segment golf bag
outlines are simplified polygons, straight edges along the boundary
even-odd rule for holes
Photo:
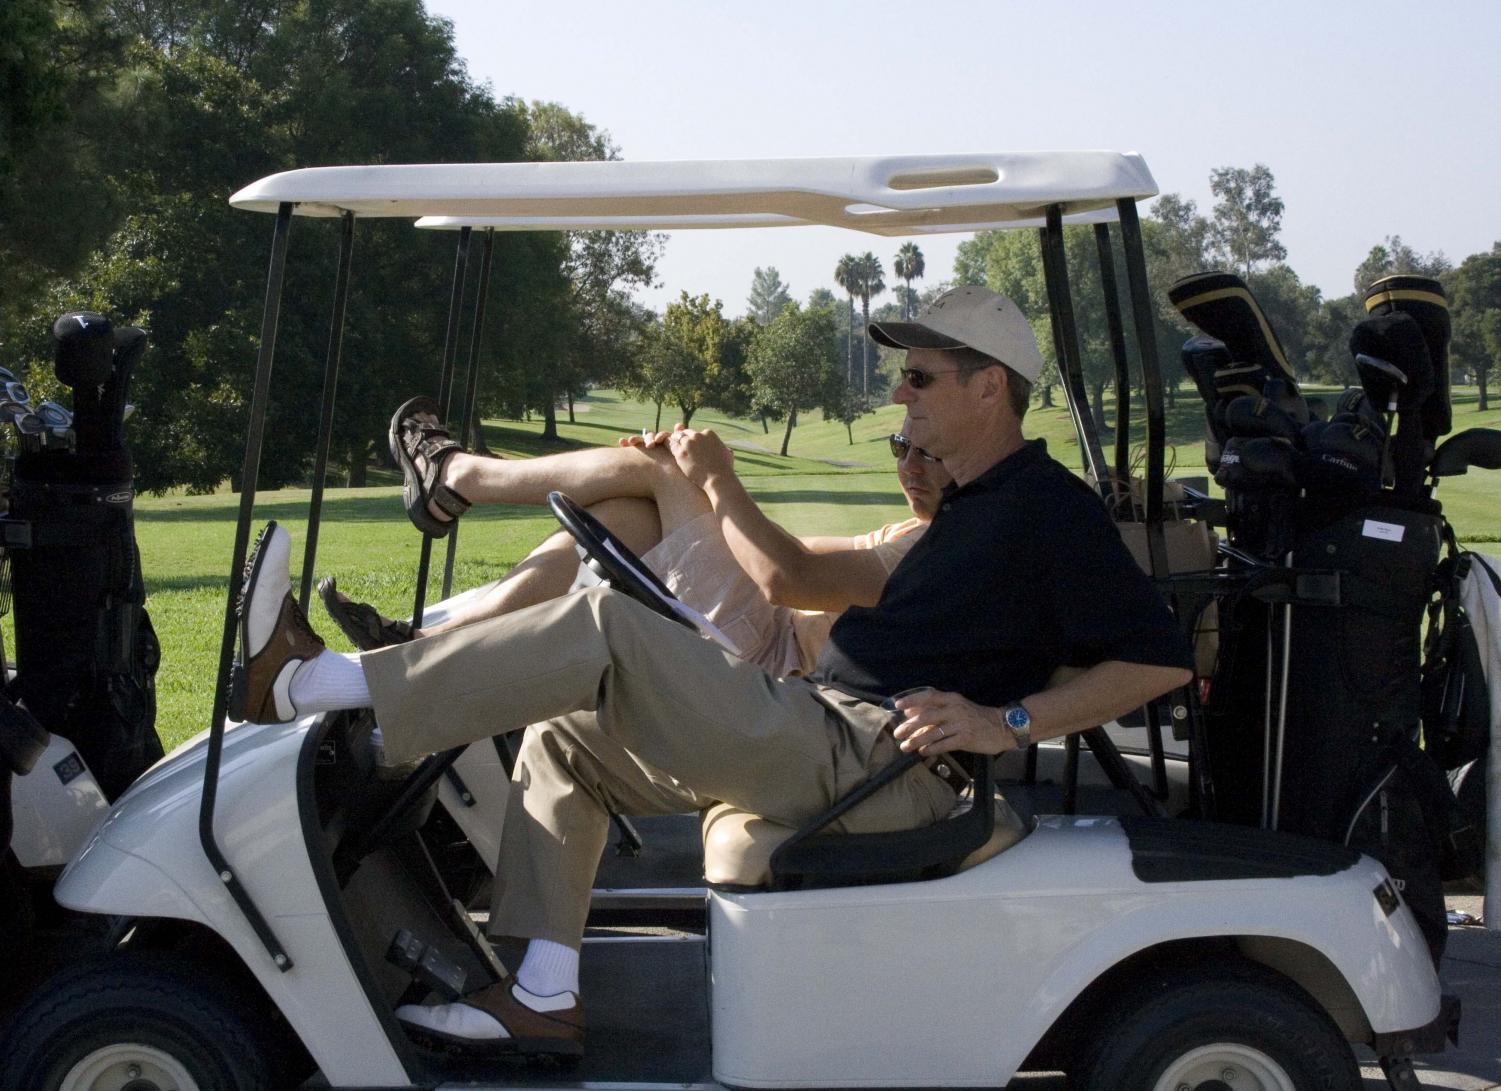
[[[1422,331],[1413,316],[1395,310],[1366,319],[1351,339],[1352,353],[1370,353],[1383,368],[1361,370],[1363,386],[1344,391],[1328,421],[1317,419],[1297,390],[1272,330],[1248,289],[1230,274],[1201,274],[1176,284],[1168,294],[1180,311],[1214,339],[1196,338],[1184,346],[1185,365],[1205,399],[1210,440],[1219,447],[1215,479],[1225,490],[1227,536],[1241,555],[1220,605],[1220,655],[1203,712],[1219,819],[1327,839],[1367,852],[1382,862],[1401,886],[1437,961],[1447,931],[1440,872],[1458,832],[1452,793],[1437,762],[1420,745],[1423,616],[1432,598],[1445,526],[1437,505],[1420,489],[1424,412],[1436,420],[1432,371]],[[1388,408],[1402,408],[1395,474]]]
[[[148,613],[134,532],[132,464],[120,428],[129,376],[146,347],[145,333],[132,327],[113,331],[103,316],[87,315],[83,326],[70,314],[59,320],[88,332],[83,354],[66,329],[58,344],[58,376],[74,384],[78,449],[23,451],[16,459],[3,529],[11,566],[16,665],[8,696],[22,701],[43,727],[70,740],[81,753],[108,798],[114,799],[163,752],[155,730],[155,675],[161,654]]]

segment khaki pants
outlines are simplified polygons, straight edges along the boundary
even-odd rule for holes
[[[580,943],[594,872],[608,832],[608,808],[629,814],[679,813],[722,801],[792,826],[812,817],[897,755],[882,709],[798,679],[776,679],[612,590],[595,588],[479,624],[363,655],[362,662],[389,758],[398,761],[535,724],[523,746],[503,834],[490,930],[494,934]],[[856,832],[912,828],[934,822],[951,810],[955,794],[939,777],[920,765],[858,807],[833,828]]]

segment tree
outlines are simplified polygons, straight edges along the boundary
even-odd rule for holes
[[[1175,404],[1175,393],[1181,379],[1181,344],[1197,332],[1179,314],[1168,299],[1166,289],[1183,277],[1203,271],[1207,266],[1209,222],[1197,212],[1196,203],[1174,194],[1164,194],[1141,221],[1149,286],[1153,287],[1154,325],[1159,361],[1170,405]]]
[[[751,345],[747,365],[757,401],[785,415],[787,421],[779,453],[786,456],[798,412],[827,405],[832,395],[837,396],[840,386],[837,375],[837,344],[833,314],[824,310],[805,310],[793,302],[782,311],[772,323],[760,329]]]
[[[1354,272],[1354,288],[1357,293],[1363,293],[1376,281],[1390,275],[1408,274],[1439,278],[1451,271],[1452,265],[1440,250],[1426,255],[1419,254],[1398,236],[1393,235],[1373,247]]]
[[[1452,302],[1453,337],[1451,351],[1454,363],[1468,371],[1479,388],[1478,411],[1489,410],[1488,382],[1491,371],[1501,357],[1501,242],[1496,242],[1489,251],[1470,255],[1446,278]]]
[[[806,306],[812,309],[832,309],[837,306],[837,299],[829,289],[823,287],[819,287],[810,291]]]
[[[1320,290],[1314,285],[1304,285],[1291,267],[1285,264],[1278,264],[1257,275],[1254,291],[1268,322],[1282,345],[1289,364],[1296,376],[1308,378],[1312,370],[1311,354],[1317,356],[1317,346],[1310,333],[1318,330],[1318,317],[1321,311],[1322,297]]]
[[[1278,238],[1285,204],[1276,196],[1274,174],[1263,164],[1257,164],[1252,168],[1221,167],[1211,171],[1210,180],[1212,194],[1217,198],[1209,231],[1209,241],[1215,258],[1231,267],[1248,281],[1262,264],[1280,262],[1286,258],[1286,250]]]
[[[764,268],[755,267],[751,289],[747,302],[749,314],[760,326],[768,325],[791,300],[787,285],[781,280],[778,270],[772,266]]]
[[[912,306],[913,296],[911,285],[912,280],[922,278],[925,273],[925,265],[922,253],[916,244],[909,241],[900,247],[893,265],[894,274],[905,282],[906,290],[901,301],[903,308],[903,318],[908,321],[915,312]]]
[[[862,307],[861,341],[862,345],[862,397],[869,400],[870,375],[869,350],[870,342],[867,331],[869,322],[869,307],[871,298],[885,291],[884,270],[880,260],[872,252],[868,251],[856,259],[856,293],[860,296]]]
[[[552,312],[551,318],[568,326],[568,335],[561,338],[559,356],[534,361],[547,380],[538,385],[538,397],[527,407],[543,413],[543,438],[556,438],[556,406],[560,396],[566,400],[571,421],[574,400],[595,383],[617,381],[630,357],[629,347],[641,330],[628,304],[632,289],[651,286],[666,237],[659,233],[604,231],[567,232],[563,271],[570,284],[569,306],[565,312]],[[533,101],[526,109],[528,135],[527,158],[542,161],[618,160],[620,151],[608,134],[557,102]]]
[[[648,329],[639,340],[636,372],[624,385],[626,389],[656,402],[660,424],[660,407],[666,401],[679,408],[681,424],[690,424],[694,413],[705,404],[709,404],[721,379],[726,350],[734,343],[731,324],[723,317],[721,300],[710,301],[709,295],[690,296],[683,290],[678,300],[668,305],[660,323]]]
[[[858,258],[852,254],[846,254],[840,258],[834,271],[834,278],[837,284],[847,292],[848,302],[846,329],[846,384],[853,388],[853,315],[854,297],[858,294],[859,276]]]

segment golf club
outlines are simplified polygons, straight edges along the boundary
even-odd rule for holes
[[[1390,469],[1390,449],[1393,418],[1398,406],[1399,392],[1409,381],[1404,371],[1388,361],[1363,353],[1356,353],[1355,364],[1368,397],[1376,404],[1380,404],[1380,392],[1386,391],[1386,406],[1382,417],[1385,428],[1382,449],[1382,483],[1384,487],[1392,487],[1393,475]]]

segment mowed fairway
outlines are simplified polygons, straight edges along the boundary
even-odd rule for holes
[[[163,658],[158,678],[158,730],[168,749],[209,726],[238,497],[226,492],[210,496],[140,497],[137,502],[137,530],[151,614],[162,644]],[[902,410],[889,404],[855,423],[851,444],[842,425],[811,418],[794,429],[789,457],[778,456],[782,427],[772,421],[768,435],[757,421],[729,420],[705,411],[694,418],[695,427],[712,427],[737,448],[737,467],[751,492],[773,518],[800,534],[852,534],[905,515],[885,437],[901,425]],[[393,474],[371,474],[386,484],[355,490],[331,488],[326,492],[315,574],[337,576],[341,589],[396,616],[409,614],[421,539],[402,513],[399,481]],[[498,578],[557,526],[551,515],[542,509],[492,507],[474,509],[462,519],[453,587],[462,589]],[[618,436],[652,425],[656,410],[603,391],[579,403],[575,424],[560,423],[561,440],[556,445],[539,440],[540,422],[488,421],[485,438],[495,452],[507,457],[531,457],[583,446],[613,443]],[[1465,541],[1501,542],[1501,474],[1477,471],[1442,484],[1439,494]],[[1179,474],[1203,474],[1202,409],[1185,390],[1169,415],[1170,462]],[[287,527],[294,538],[294,588],[305,542],[308,489],[284,489],[257,496],[256,526],[274,518]],[[1026,420],[1029,434],[1048,438],[1050,451],[1072,468],[1080,465],[1072,428],[1065,410],[1033,407]],[[1473,392],[1456,391],[1456,427],[1501,426],[1501,412],[1475,413]],[[334,648],[349,648],[315,603],[312,619]],[[446,541],[436,542],[429,602],[437,598]]]

